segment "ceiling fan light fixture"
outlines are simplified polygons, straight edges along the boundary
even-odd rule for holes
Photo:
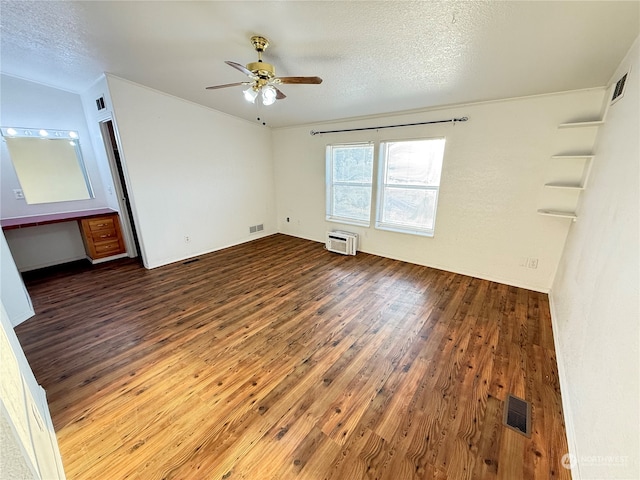
[[[264,37],[258,35],[251,37],[251,42],[258,55],[258,61],[249,63],[246,66],[236,62],[230,61],[225,61],[226,64],[248,76],[250,81],[232,83],[210,86],[206,87],[207,90],[214,90],[242,85],[251,85],[243,93],[245,100],[255,104],[258,97],[260,94],[260,101],[265,107],[274,104],[276,100],[281,100],[287,97],[277,86],[284,84],[321,84],[323,80],[319,77],[304,77],[300,76],[278,77],[276,75],[274,66],[262,60],[262,54],[269,44],[268,40]]]
[[[277,96],[277,92],[275,88],[271,85],[268,85],[262,88],[262,101],[265,106],[272,105],[275,101]]]
[[[255,103],[255,100],[258,94],[257,90],[256,90],[252,87],[249,88],[243,91],[244,97],[247,101],[251,103]]]

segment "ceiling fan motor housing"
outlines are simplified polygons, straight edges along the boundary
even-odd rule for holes
[[[260,61],[258,62],[253,62],[246,65],[247,69],[259,77],[269,79],[275,77],[275,70],[274,66],[270,64],[265,62]]]

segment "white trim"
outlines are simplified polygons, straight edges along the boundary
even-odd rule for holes
[[[159,90],[127,79],[105,71],[105,77],[109,93],[111,90],[109,80],[111,79],[115,79],[124,83],[135,86],[154,93],[183,102],[204,110],[212,111],[231,119],[240,121],[258,128],[264,128],[263,124],[259,124],[241,117],[235,116],[212,107],[208,106]],[[111,106],[114,117],[116,116],[114,107],[112,104]],[[105,102],[108,100],[105,96]],[[267,126],[268,129],[273,127]]]
[[[552,288],[550,289],[548,295],[556,359],[562,404],[566,435],[569,453],[576,458],[579,458],[577,451],[576,433],[574,428],[573,415],[569,398],[569,387],[563,354],[559,342],[560,337],[555,305]],[[577,462],[571,469],[571,475],[573,480],[579,480],[582,478],[579,470],[580,466]]]
[[[23,322],[27,320],[35,315],[35,312],[32,307],[31,309],[26,310],[17,315],[15,315],[15,318],[10,319],[11,323],[14,328],[16,327]]]
[[[266,231],[259,235],[251,234],[250,236],[241,240],[230,243],[217,247],[200,251],[175,258],[161,258],[152,263],[146,264],[145,262],[145,268],[149,270],[173,264],[178,263],[228,248],[247,243],[258,240],[262,238],[274,235],[280,232],[275,231]],[[324,245],[324,241],[320,242]],[[286,234],[292,236],[296,235]]]
[[[367,249],[358,249],[362,252],[381,257],[400,261],[435,269],[446,271],[451,273],[458,274],[502,284],[548,294],[549,289],[536,284],[524,283],[518,280],[509,277],[505,277],[498,275],[491,275],[481,272],[459,268],[454,268],[436,263],[427,263],[408,258],[401,255],[395,255],[385,252],[375,251]],[[293,236],[297,235],[287,234]]]
[[[346,219],[339,217],[326,216],[326,221],[334,223],[344,224],[363,227],[370,227],[370,222],[360,221],[359,221],[352,219]]]
[[[80,255],[53,260],[35,264],[36,265],[28,265],[20,267],[19,270],[22,273],[40,269],[58,265],[60,265],[86,259],[86,255],[83,251],[81,255]]]
[[[483,100],[474,102],[452,103],[435,106],[431,107],[405,110],[368,115],[364,115],[328,120],[322,120],[315,122],[309,122],[301,124],[269,127],[273,130],[279,130],[294,129],[302,127],[309,127],[328,126],[326,128],[348,122],[374,120],[399,116],[419,114],[435,112],[446,110],[508,102],[519,101],[525,99],[531,99],[565,95],[579,92],[606,91],[608,87],[604,84],[603,86],[591,87],[547,93],[520,96],[489,100]],[[452,126],[456,124],[451,123]]]
[[[408,227],[404,228],[396,224],[389,224],[382,222],[376,222],[374,229],[394,232],[399,233],[422,236],[427,237],[434,237],[434,229],[419,229],[415,227]]]
[[[127,257],[129,257],[129,254],[125,252],[125,253],[115,255],[107,257],[105,257],[97,259],[92,259],[92,258],[88,256],[85,258],[93,264],[98,264],[110,261]],[[133,258],[135,257],[130,257]]]

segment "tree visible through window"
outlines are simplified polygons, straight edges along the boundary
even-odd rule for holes
[[[340,221],[369,227],[371,212],[372,182],[374,149],[373,144],[367,143],[365,144],[353,144],[333,145],[327,146],[327,201],[326,210],[327,220]]]
[[[434,232],[438,196],[445,142],[444,138],[422,140],[387,142],[381,144],[380,166],[376,228],[432,236]]]

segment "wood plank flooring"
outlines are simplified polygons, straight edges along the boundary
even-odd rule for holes
[[[68,479],[349,479],[409,480],[414,479],[570,479],[570,472],[561,466],[561,457],[567,450],[547,295],[366,254],[347,257],[325,251],[321,244],[283,235],[275,235],[197,258],[148,271],[129,259],[45,275],[25,276],[37,315],[17,328],[17,333],[36,376],[46,390]],[[531,402],[533,415],[531,439],[502,426],[504,400],[510,392]]]

